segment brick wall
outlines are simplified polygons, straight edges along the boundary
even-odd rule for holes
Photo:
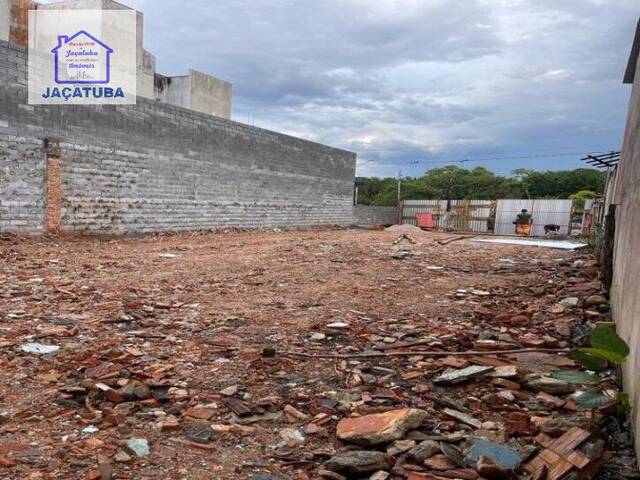
[[[254,127],[145,99],[138,97],[138,105],[116,106],[26,106],[26,50],[0,41],[0,229],[41,232],[45,223],[46,156],[42,150],[46,138],[59,140],[62,193],[61,230],[102,233],[130,233],[235,226],[300,226],[354,223],[352,192],[355,170],[355,154]]]
[[[47,158],[46,169],[46,179],[45,196],[46,200],[45,221],[45,230],[49,233],[59,233],[61,224],[62,200],[62,166],[60,158],[56,156],[51,156]]]

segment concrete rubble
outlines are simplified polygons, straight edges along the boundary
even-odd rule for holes
[[[598,287],[596,264],[587,251],[566,251],[507,245],[479,244],[466,239],[441,245],[442,235],[397,228],[390,231],[342,230],[266,231],[165,235],[125,240],[102,240],[86,238],[36,239],[0,236],[0,398],[0,477],[7,478],[151,479],[155,478],[441,480],[458,478],[471,480],[593,478],[637,478],[625,417],[615,415],[609,407],[585,409],[576,405],[575,394],[583,388],[552,377],[553,371],[577,368],[567,349],[585,342],[592,327],[610,321],[607,300]],[[416,240],[395,243],[400,232]]]

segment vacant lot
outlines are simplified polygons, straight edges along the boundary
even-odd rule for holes
[[[434,386],[429,379],[444,369],[441,359],[420,356],[419,349],[448,351],[569,346],[571,329],[588,318],[604,319],[600,312],[557,303],[564,297],[583,297],[597,292],[596,271],[587,254],[460,241],[439,246],[442,235],[417,232],[395,244],[402,231],[309,230],[167,235],[130,240],[5,238],[0,241],[0,477],[9,478],[245,479],[250,478],[316,478],[319,466],[342,444],[335,436],[336,424],[342,417],[410,406],[422,408],[431,415],[415,435],[469,433],[473,428],[444,416],[436,400],[448,399],[479,419],[496,441],[530,445],[540,425],[559,414],[576,417],[575,408],[531,407],[525,396],[488,401],[485,396],[505,389],[481,378],[458,386]],[[548,353],[502,357],[524,371],[549,371],[568,361]],[[346,354],[366,351],[389,352],[391,346],[417,350],[415,355],[364,358],[310,359],[283,352]],[[505,414],[524,411],[530,419],[523,428],[509,427]],[[29,341],[60,348],[49,355],[22,351]],[[264,347],[275,347],[276,356],[262,357]],[[510,321],[520,312],[525,320]]]

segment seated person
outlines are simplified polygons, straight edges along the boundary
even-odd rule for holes
[[[528,211],[527,209],[522,209],[521,212],[517,215],[516,219],[513,223],[515,224],[515,230],[516,234],[523,235],[530,235],[531,231],[532,216]]]

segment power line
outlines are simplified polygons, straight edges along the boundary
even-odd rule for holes
[[[583,152],[565,152],[541,154],[515,156],[495,157],[471,159],[466,158],[462,159],[450,160],[401,160],[397,162],[378,162],[374,160],[369,160],[363,159],[363,163],[379,165],[395,165],[404,164],[404,162],[408,162],[411,164],[421,163],[422,164],[443,164],[452,163],[475,162],[501,161],[506,160],[516,160],[542,158],[553,158],[563,156],[571,156],[592,155],[608,153],[611,151]]]
[[[449,142],[450,143],[436,144],[416,144],[407,146],[370,148],[365,145],[343,146],[344,149],[357,151],[360,150],[367,152],[380,152],[411,151],[431,149],[431,148],[450,147],[465,147],[465,145],[460,145]],[[600,145],[582,145],[578,146],[564,146],[564,148],[573,148],[577,149],[584,148],[596,148],[606,150],[610,150],[614,147],[603,147]]]

